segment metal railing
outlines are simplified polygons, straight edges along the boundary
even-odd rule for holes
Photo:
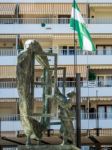
[[[76,51],[73,50],[75,49],[58,49],[59,54],[58,52],[58,54],[64,56],[77,54],[75,55],[112,55],[112,49],[108,50],[110,51],[106,50],[97,50],[97,48],[95,52],[91,52],[87,51],[89,52],[82,50],[76,49]]]
[[[0,130],[2,136],[2,131],[5,131],[5,128],[7,133],[11,130],[12,132],[13,130],[19,132],[19,131],[23,131],[23,130],[20,125],[20,115],[18,114],[14,114],[10,115],[0,115],[0,123],[2,128]],[[102,128],[96,128],[96,127],[95,125],[93,129],[82,129],[81,132],[82,136],[95,135],[97,136],[97,131],[99,132],[99,136],[112,136],[112,129],[111,127],[106,129],[106,124],[104,129],[104,127]],[[88,120],[86,121],[93,119],[94,119],[94,121],[97,119],[99,119],[99,121],[104,120],[108,120],[108,118],[111,122],[112,118],[112,113],[99,113],[97,117],[97,113],[81,113],[81,120]],[[46,116],[45,114],[45,116],[41,114],[39,115],[28,116],[34,118],[39,121],[41,120],[41,117],[49,117],[51,118],[50,127],[52,129],[55,131],[59,131],[61,123],[59,117],[57,117],[50,115]],[[75,116],[74,115],[72,116],[73,120],[75,119]],[[17,126],[19,125],[19,129],[18,126],[16,129],[16,125]],[[3,126],[5,123],[5,127]],[[108,117],[103,117],[106,116]],[[75,123],[74,121],[72,122]],[[13,129],[12,127],[13,125]]]
[[[112,18],[108,18],[108,15],[107,18],[104,18],[103,15],[101,19],[101,17],[99,18],[84,18],[84,19],[87,25],[88,24],[112,24]]]
[[[70,20],[70,18],[0,18],[0,24],[40,24],[44,26],[46,24],[69,24]],[[102,18],[84,18],[86,24],[112,24],[112,18],[104,18],[102,15]]]
[[[106,113],[108,112],[102,113],[98,113],[94,112],[96,113],[81,113],[81,119],[83,120],[90,119],[94,119],[105,120],[110,119],[108,120],[112,119],[112,113]]]
[[[6,48],[8,49],[0,49],[0,56],[17,56],[17,50],[15,49],[10,49]]]
[[[96,50],[96,52],[90,52],[78,50],[78,49],[74,52],[74,49],[67,49],[69,50],[62,49],[58,49],[58,51],[58,55],[61,56],[70,56],[74,55],[75,52],[76,55],[89,55],[87,56],[92,55],[112,55],[112,49],[108,51],[109,50]],[[0,56],[17,56],[17,52],[18,53],[16,49],[12,49],[6,48],[8,49],[0,49]],[[51,51],[51,50],[52,49],[44,49],[45,52],[47,52]],[[52,51],[57,51],[56,49],[53,49]]]
[[[12,114],[10,115],[4,115],[0,116],[0,120],[3,121],[16,121],[20,120],[20,115],[16,114]]]
[[[81,86],[82,87],[86,87],[84,88],[89,87],[112,87],[112,80],[109,80],[105,81],[82,81],[80,82]],[[66,87],[73,87],[77,84],[73,81],[66,81],[65,83]],[[63,87],[63,81],[58,81],[58,87]]]
[[[99,136],[112,136],[112,128],[106,128],[108,129],[101,128],[97,128],[99,129],[95,128],[93,129],[83,129],[81,130],[82,136],[89,136],[87,135],[92,136],[97,136],[97,130],[99,132]]]
[[[0,82],[0,88],[16,88],[17,86],[17,85],[16,81],[10,81],[8,82]]]
[[[0,18],[0,24],[42,24],[40,25],[49,24],[69,24],[70,20],[70,18]]]
[[[82,87],[87,88],[88,87],[92,88],[90,87],[112,87],[112,80],[108,80],[106,81],[82,81],[80,82],[81,86]],[[5,82],[7,81],[4,81],[0,82],[0,88],[16,88],[17,86],[17,85],[16,81],[9,81]],[[70,88],[74,87],[76,84],[76,82],[72,81],[66,81],[65,83],[65,87]],[[63,81],[58,81],[57,83],[58,87],[63,87]],[[35,87],[43,87],[40,85],[36,84]]]
[[[108,113],[107,112],[101,113],[95,113],[97,112],[92,113],[88,113],[84,112],[86,113],[81,113],[81,120],[86,120],[90,119],[89,120],[94,119],[105,120],[109,120],[107,119],[111,120],[112,118],[112,112]],[[11,114],[9,115],[0,115],[0,120],[3,121],[16,121],[20,120],[20,117],[22,117],[18,114]],[[58,117],[54,116],[52,114],[45,117],[50,117],[51,118],[51,122],[54,121],[58,121],[58,123],[60,119]],[[37,119],[35,120],[40,120],[41,117],[44,117],[44,115],[40,114],[36,114],[29,117],[31,117]],[[76,117],[74,112],[72,113],[71,111],[72,115],[72,118],[75,119]]]

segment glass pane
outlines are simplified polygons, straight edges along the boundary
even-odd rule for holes
[[[73,55],[74,54],[74,50],[69,50],[69,55]]]
[[[107,106],[106,108],[107,118],[112,118],[112,106]]]
[[[112,51],[112,47],[111,46],[107,46],[105,47],[106,53],[106,55],[111,55]]]
[[[105,106],[98,106],[98,112],[99,118],[105,118]]]
[[[103,55],[103,53],[104,47],[102,46],[97,46],[97,54],[99,55]]]
[[[63,55],[67,55],[67,50],[63,50]]]
[[[112,76],[107,76],[106,79],[105,83],[107,87],[108,85],[109,87],[112,86]]]

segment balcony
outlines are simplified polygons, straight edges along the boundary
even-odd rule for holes
[[[96,129],[98,127],[100,129],[112,129],[112,113],[106,113],[108,114],[103,113],[99,113],[97,119],[97,114],[95,113],[81,113],[81,128],[82,130],[87,129]],[[15,115],[2,116],[0,117],[1,131],[19,131],[23,130],[20,120],[20,115],[13,114]],[[51,129],[58,130],[59,132],[60,126],[60,119],[57,117],[52,117],[51,119],[51,123],[50,127]],[[36,118],[35,119],[40,121],[41,117],[39,116],[35,116],[32,118]],[[73,121],[74,126],[75,126],[75,122]],[[107,117],[104,116],[106,115]],[[95,132],[94,133],[95,135]],[[111,135],[112,137],[112,134]]]
[[[0,34],[46,34],[63,33],[72,33],[74,32],[70,29],[69,24],[69,19],[65,18],[60,19],[52,18],[17,18],[19,19],[15,18],[8,18],[2,19],[1,17],[0,22]],[[42,25],[45,24],[45,26]]]
[[[99,50],[101,52],[97,54],[92,53],[88,54],[86,53],[88,52],[82,51],[77,52],[77,64],[80,65],[111,65],[112,63],[112,58],[111,60],[112,54],[112,50],[104,54],[103,51]],[[8,65],[6,66],[14,65],[14,67],[17,63],[17,50],[11,49],[0,49],[0,65]],[[62,51],[66,51],[68,50],[63,50],[59,49],[58,52],[59,50],[58,61],[58,65],[74,65],[74,51],[72,48],[72,53],[70,53],[66,52],[66,54]],[[54,62],[54,61],[52,57],[49,57],[49,62],[52,66]],[[36,61],[36,65],[40,65],[37,63]]]
[[[61,33],[68,34],[72,33],[73,35],[73,30],[70,29],[69,23],[70,19],[68,18],[0,18],[0,34],[48,34]],[[112,33],[112,27],[111,29],[112,19],[110,18],[85,18],[85,22],[87,23],[88,28],[91,34],[92,33],[110,33],[108,34]],[[105,23],[105,27],[104,29],[104,25]],[[42,25],[44,24],[45,26]]]
[[[9,25],[14,24],[12,25],[21,24],[19,25],[23,24],[21,25],[26,24],[24,25],[30,24],[34,24],[39,25],[37,24],[43,25],[43,27],[49,24],[51,25],[52,24],[60,24],[58,25],[65,24],[69,24],[70,20],[70,18],[0,18],[0,25]],[[87,25],[88,24],[112,24],[112,18],[107,18],[109,17],[104,18],[102,15],[102,18],[84,18],[84,19]]]
[[[81,97],[96,97],[96,93],[98,93],[97,97],[111,97],[112,95],[112,81],[108,82],[105,82],[102,84],[96,82],[92,83],[87,83],[87,81],[83,81],[85,82],[81,82]],[[16,86],[16,83],[14,82],[0,82],[0,98],[4,99],[7,98],[19,98]],[[66,94],[70,92],[75,90],[74,86],[74,82],[68,82],[70,81],[66,82],[66,88],[65,90]],[[39,85],[38,89],[37,87],[35,87],[34,94],[35,98],[41,98],[43,94],[43,90]],[[62,90],[62,82],[60,81],[59,80],[58,85],[61,92]],[[53,91],[52,92],[53,94]]]

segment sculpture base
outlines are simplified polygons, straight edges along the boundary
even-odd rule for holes
[[[39,145],[35,146],[31,145],[33,146],[20,146],[19,145],[18,150],[80,150],[77,148],[73,145]]]

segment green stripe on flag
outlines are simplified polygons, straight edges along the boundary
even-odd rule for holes
[[[79,9],[76,3],[72,4],[72,10],[70,22],[70,27],[75,31],[77,31],[78,35],[79,43],[81,50],[95,51],[96,50],[94,45],[92,41],[92,39],[90,35],[90,34],[87,29],[84,21],[82,17]]]
[[[73,8],[78,10],[79,11],[80,11],[78,7],[77,3],[74,2],[72,5]]]

